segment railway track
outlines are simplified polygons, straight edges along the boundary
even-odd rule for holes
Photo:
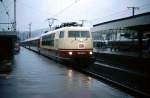
[[[107,72],[105,75],[93,70],[90,70],[94,68],[84,68],[86,69],[81,69],[82,72],[91,76],[98,79],[103,80],[106,82],[108,82],[108,83],[120,88],[133,95],[137,97],[150,97],[150,94],[141,90],[138,89],[140,88],[133,87],[129,85],[128,85],[125,83],[121,83],[118,81],[112,78],[109,78],[107,74]],[[126,72],[127,73],[131,73],[129,72],[131,71],[121,69],[119,68],[113,67],[111,66],[110,65],[110,69],[112,69],[122,71]],[[131,72],[133,74],[139,75],[137,73]],[[107,67],[109,67],[109,66],[104,66]],[[103,66],[101,66],[101,67],[105,67]]]

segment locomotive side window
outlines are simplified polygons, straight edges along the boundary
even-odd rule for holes
[[[88,37],[89,39],[90,35],[88,31],[69,31],[68,33],[68,37],[76,37],[87,38]]]
[[[64,33],[65,32],[61,31],[60,32],[59,38],[64,38]]]
[[[54,46],[54,40],[55,34],[53,33],[54,34],[47,35],[42,37],[42,45],[49,46]]]

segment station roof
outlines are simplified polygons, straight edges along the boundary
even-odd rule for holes
[[[17,36],[17,34],[15,32],[11,31],[0,31],[0,37],[9,37],[16,38]]]
[[[127,29],[139,31],[139,30],[144,31],[150,31],[150,12],[146,12],[148,13],[144,13],[133,16],[123,18],[109,21],[93,25],[93,28],[91,28],[92,32],[103,30],[116,29]]]

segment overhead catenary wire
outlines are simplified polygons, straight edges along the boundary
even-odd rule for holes
[[[111,15],[108,15],[104,16],[104,17],[92,19],[91,20],[87,20],[87,22],[92,23],[94,21],[108,17],[117,16],[117,18],[122,16],[123,15],[130,15],[126,12],[128,12],[128,9],[120,11],[110,14]],[[54,17],[58,17],[56,16],[60,15],[70,8],[75,4],[81,0],[78,0],[70,4],[58,12],[59,13],[54,14],[53,18]],[[150,3],[147,3],[138,7],[140,7],[141,10],[142,8],[141,7],[149,6]]]
[[[81,0],[76,0],[74,1],[59,11],[55,14],[49,13],[51,17],[55,17],[54,18],[56,17],[57,19],[57,16],[62,14],[63,13],[67,10],[71,8],[72,7],[74,7],[72,6],[80,1]],[[108,17],[117,16],[117,17],[122,15],[123,14],[124,15],[127,10],[128,12],[127,8],[126,10],[124,10],[113,13],[109,15],[107,15],[103,17],[93,19],[89,20],[89,21],[93,22],[91,21],[94,21]],[[20,2],[18,3],[22,4],[27,7],[34,11],[36,13],[40,14],[41,15],[42,10],[33,8],[31,5],[23,3],[24,2]],[[141,5],[144,7],[149,4],[143,4],[145,5]],[[140,5],[139,8],[140,6],[140,11],[142,9]],[[45,24],[45,21],[44,22]],[[41,24],[40,23],[40,25],[41,25]],[[87,22],[88,22],[88,21],[87,21]]]
[[[70,4],[65,7],[55,14],[53,15],[52,16],[50,19],[52,19],[52,23],[51,25],[48,19],[49,19],[49,18],[47,19],[49,23],[50,31],[54,22],[54,20],[56,20],[60,22],[57,18],[54,17],[56,17],[64,12],[70,8],[75,4],[79,2],[81,0],[76,0],[74,1]]]
[[[65,7],[57,13],[52,16],[55,17],[56,17],[64,12],[70,8],[75,4],[79,2],[81,0],[76,0],[70,4],[69,5]]]

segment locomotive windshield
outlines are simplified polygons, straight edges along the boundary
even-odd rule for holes
[[[89,38],[90,36],[90,35],[89,31],[69,31],[68,33],[68,37],[74,37],[72,38],[76,37],[77,39],[77,37],[84,38]]]

